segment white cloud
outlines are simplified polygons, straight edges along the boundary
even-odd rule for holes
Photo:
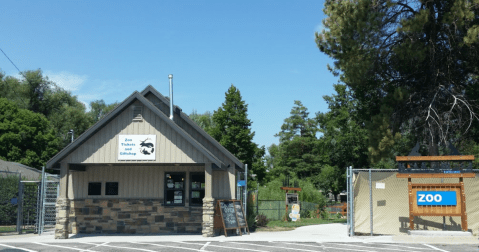
[[[61,87],[66,90],[71,91],[76,91],[80,89],[80,88],[85,82],[88,78],[86,75],[79,75],[71,73],[64,71],[57,73],[46,71],[43,75],[48,76],[49,80],[53,81],[54,82],[60,87]]]

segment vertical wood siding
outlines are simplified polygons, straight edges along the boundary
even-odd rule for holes
[[[211,142],[202,135],[181,117],[175,114],[174,119],[175,123],[179,126],[184,130],[198,142],[202,145],[220,160],[225,163],[229,163],[231,160],[225,156],[221,150],[213,145]],[[169,107],[160,100],[153,94],[150,93],[145,97],[149,100],[157,107],[163,112],[167,115],[169,115]]]
[[[64,160],[69,163],[159,163],[203,163],[207,161],[207,158],[161,119],[154,114],[154,113],[143,105],[143,122],[133,122],[133,114],[132,110],[135,105],[141,106],[141,103],[137,102],[125,110],[81,145]],[[156,157],[156,161],[118,161],[118,138],[120,134],[153,134],[157,135],[157,147],[155,153]]]
[[[189,196],[189,172],[204,172],[205,168],[201,166],[112,166],[87,166],[86,171],[82,172],[74,171],[70,172],[69,177],[68,197],[72,199],[99,198],[164,198],[164,176],[165,172],[186,172],[186,182],[185,195],[188,200]],[[88,196],[88,182],[102,182],[102,196]],[[118,182],[119,186],[119,196],[105,196],[105,182]]]

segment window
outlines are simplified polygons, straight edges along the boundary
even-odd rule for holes
[[[105,195],[118,195],[118,182],[106,182],[105,185]]]
[[[142,106],[134,106],[133,109],[133,121],[135,122],[139,122],[143,120],[142,115]]]
[[[203,199],[205,195],[205,176],[204,172],[200,173],[190,173],[190,205],[202,205],[203,203]]]
[[[88,195],[92,195],[96,196],[101,195],[101,187],[102,183],[100,182],[89,182],[88,187]]]
[[[185,195],[184,191],[185,183],[185,174],[184,172],[180,173],[176,172],[165,172],[165,206],[176,205],[184,205],[185,201]]]

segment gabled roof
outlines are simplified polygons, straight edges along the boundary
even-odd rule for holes
[[[84,143],[97,132],[111,121],[134,102],[137,101],[141,102],[144,106],[151,110],[154,114],[161,118],[175,131],[183,137],[207,158],[218,167],[222,168],[226,167],[226,165],[192,137],[185,131],[175,123],[159,109],[141,94],[136,91],[134,93],[114,108],[111,112],[106,115],[99,121],[87,130],[71,143],[49,160],[46,165],[47,168],[57,167],[58,163],[65,158],[82,144]]]
[[[174,105],[174,111],[178,111],[181,118],[187,123],[195,130],[204,137],[226,156],[234,162],[240,170],[243,170],[243,163],[206,132],[200,127],[184,113],[182,111],[178,106]],[[164,103],[169,109],[170,107],[169,99],[165,97],[153,87],[149,84],[141,93],[145,98],[147,94],[150,93],[154,95]],[[179,114],[174,113],[177,115]]]
[[[22,164],[8,161],[5,161],[0,159],[0,171],[9,172],[20,172],[22,177],[28,180],[35,180],[37,181],[41,179],[42,171]],[[56,177],[55,180],[57,180]]]

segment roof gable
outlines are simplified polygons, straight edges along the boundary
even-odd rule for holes
[[[190,135],[195,138],[196,141],[203,145],[209,145],[215,149],[210,151],[218,156],[215,150],[228,158],[233,161],[240,170],[244,169],[243,168],[243,163],[231,153],[212,137],[200,127],[184,113],[182,111],[178,106],[174,105],[174,115],[177,119],[178,115],[182,121],[187,125],[179,124],[182,129],[186,131]],[[153,87],[149,85],[140,93],[146,97],[150,94],[154,95],[162,104],[154,104],[167,115],[169,115],[169,100],[165,97]]]
[[[119,115],[127,108],[136,101],[140,102],[144,106],[148,108],[155,115],[159,117],[174,131],[181,136],[190,144],[207,158],[211,162],[215,164],[219,167],[225,167],[224,163],[210,152],[202,145],[199,143],[174,122],[170,120],[167,116],[142,95],[136,91],[122,102],[103,118],[98,122],[87,130],[81,135],[47,162],[47,168],[57,167],[57,164],[78,148],[99,131]]]

